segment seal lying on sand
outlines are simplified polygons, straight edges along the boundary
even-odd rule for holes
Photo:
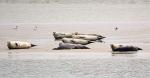
[[[76,32],[75,31],[75,35],[87,35],[96,36],[102,39],[105,38],[107,38],[99,34],[84,34]]]
[[[93,36],[98,38],[99,39],[107,38],[103,36],[98,34],[84,34],[76,32],[72,33],[65,33],[57,32],[53,32],[53,35],[56,40],[58,40],[64,38],[74,38],[71,36],[75,35],[84,36],[92,36],[93,38]]]
[[[72,38],[72,35],[75,35],[77,33],[65,33],[53,32],[53,35],[56,40],[58,40],[64,38]]]
[[[68,49],[91,49],[85,46],[80,44],[76,44],[66,43],[59,43],[59,47],[52,49],[55,50]]]
[[[134,51],[143,50],[141,48],[133,46],[130,46],[118,45],[111,44],[110,47],[111,45],[112,51]]]
[[[81,39],[68,38],[64,38],[61,40],[65,43],[80,44],[85,45],[92,43],[94,43],[92,41]]]
[[[102,38],[97,36],[91,35],[74,35],[71,37],[78,39],[82,39],[92,41],[101,41]]]
[[[7,44],[8,48],[11,49],[27,49],[35,46],[37,46],[28,42],[15,41],[8,41]]]

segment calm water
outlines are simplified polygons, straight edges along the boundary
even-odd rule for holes
[[[149,78],[150,74],[150,68],[149,64],[150,64],[149,56],[147,57],[138,57],[137,58],[138,54],[128,55],[117,55],[111,56],[110,54],[106,53],[107,54],[99,53],[34,53],[36,54],[28,53],[20,53],[16,54],[7,54],[10,56],[4,55],[6,54],[1,54],[0,65],[0,77],[5,78],[51,78],[97,78],[121,78],[119,77],[126,78]]]

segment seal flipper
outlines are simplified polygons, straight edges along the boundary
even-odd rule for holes
[[[91,43],[94,43],[94,41],[88,41],[89,45]]]
[[[101,38],[100,40],[96,40],[96,42],[104,43],[102,42],[104,42]]]
[[[82,46],[75,46],[74,49],[91,49],[88,47],[84,46],[80,45]]]
[[[56,47],[58,48],[54,48],[51,50],[64,50],[68,48]]]
[[[51,50],[59,50],[59,48],[54,48]]]
[[[84,46],[80,49],[91,49],[88,47]]]
[[[142,48],[138,48],[138,50],[144,50]]]
[[[101,36],[96,37],[99,39],[97,40],[100,40],[105,38],[107,37]]]
[[[32,44],[31,43],[31,47],[37,46],[38,45]]]

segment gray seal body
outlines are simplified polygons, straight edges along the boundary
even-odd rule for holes
[[[85,35],[96,36],[100,39],[107,38],[99,34],[84,34],[76,32],[76,35]]]
[[[74,35],[71,37],[78,39],[82,39],[86,40],[93,41],[101,40],[102,38],[97,37],[99,36],[89,35]]]
[[[140,48],[135,46],[131,46],[119,45],[115,44],[117,45],[112,44],[110,45],[113,52],[114,51],[134,51],[143,50]]]
[[[92,41],[81,39],[68,38],[64,38],[61,40],[65,43],[80,44],[85,45],[92,43],[94,43]]]
[[[59,47],[52,49],[55,50],[68,49],[91,49],[85,46],[80,44],[76,44],[66,43],[59,43]]]

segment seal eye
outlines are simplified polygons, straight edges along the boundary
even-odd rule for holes
[[[17,45],[19,44],[15,43],[16,46],[19,46]]]
[[[76,42],[74,40],[70,40],[72,41],[70,42],[74,44]]]

